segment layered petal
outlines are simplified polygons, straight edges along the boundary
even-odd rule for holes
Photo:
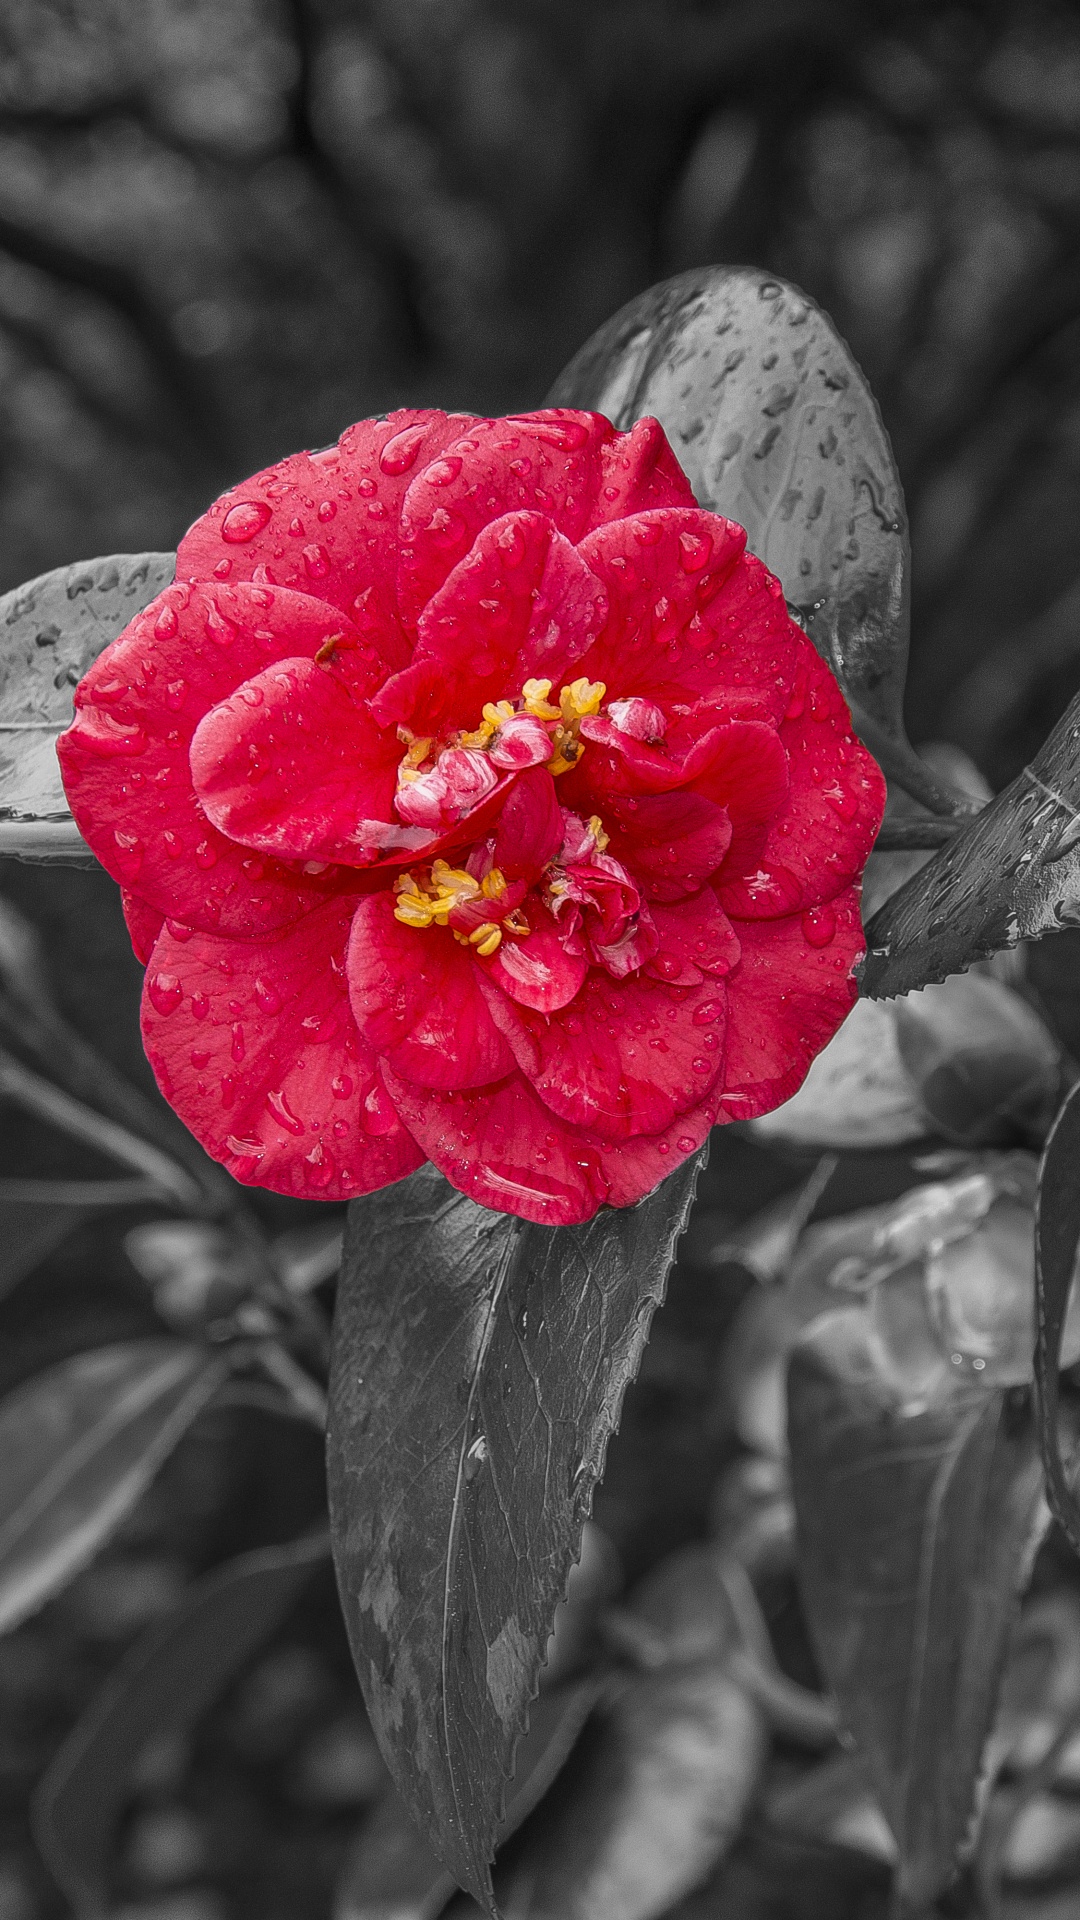
[[[722,1070],[726,996],[714,981],[702,979],[697,987],[677,988],[641,973],[616,981],[592,970],[572,1003],[545,1016],[517,1003],[505,1027],[518,1066],[544,1104],[561,1119],[605,1141],[660,1131],[679,1113],[701,1102]],[[713,1037],[709,1048],[702,1044],[707,1033]]]
[[[737,965],[742,951],[738,936],[711,888],[705,887],[697,894],[671,904],[653,903],[652,912],[658,940],[658,950],[646,966],[645,971],[673,986],[696,986],[704,975],[721,980]]]
[[[414,622],[488,523],[508,513],[539,510],[574,545],[586,530],[603,477],[601,450],[615,439],[614,429],[602,416],[564,409],[546,409],[533,414],[477,422],[418,473],[409,488],[402,507],[398,601],[406,626]]]
[[[814,1057],[842,1023],[857,996],[853,968],[865,949],[857,887],[852,887],[824,906],[780,919],[745,919],[734,922],[741,949],[741,960],[728,979],[729,1013],[723,1095],[724,1112],[731,1119],[750,1119],[779,1105],[797,1091]]]
[[[270,941],[240,943],[184,929],[160,934],[147,967],[141,1022],[147,1054],[164,1095],[205,1149],[240,1181],[310,1198],[344,1199],[396,1181],[422,1163],[423,1155],[402,1125],[377,1073],[375,1057],[357,1031],[346,993],[344,966],[353,903],[335,899]]]
[[[316,881],[230,840],[211,822],[195,792],[189,760],[190,740],[206,712],[284,653],[312,658],[331,643],[359,643],[355,627],[334,608],[305,595],[250,585],[191,588],[182,584],[166,589],[94,663],[77,690],[74,722],[57,744],[66,789],[79,829],[107,871],[164,915],[207,931],[255,939],[298,918],[325,897],[334,875]]]
[[[632,870],[644,893],[653,901],[674,901],[697,891],[721,865],[732,838],[731,820],[725,808],[697,792],[676,792],[612,798],[605,803],[604,822],[612,855]]]
[[[626,433],[619,434],[600,448],[601,475],[599,489],[589,514],[589,529],[626,516],[660,508],[693,508],[697,506],[691,487],[672,450],[661,425],[656,419],[645,415]]]
[[[638,695],[658,703],[674,721],[704,704],[710,711],[695,721],[699,731],[719,718],[761,719],[777,725],[787,705],[801,633],[788,614],[779,585],[756,558],[745,553],[745,530],[716,515],[695,507],[644,512],[600,527],[581,542],[580,553],[608,592],[608,617],[596,643],[581,663],[580,671],[624,695]]]
[[[528,679],[549,678],[557,687],[596,637],[606,612],[606,597],[599,581],[549,517],[534,511],[507,514],[481,528],[470,550],[422,610],[417,623],[417,647],[411,665],[390,679],[372,702],[372,711],[383,724],[407,723],[418,735],[435,735],[478,719],[485,702],[517,697]]]
[[[752,861],[734,846],[721,872],[720,896],[729,912],[742,917],[772,917],[815,906],[846,888],[862,871],[879,829],[885,798],[885,782],[874,760],[852,733],[849,713],[833,675],[808,643],[802,650],[794,693],[778,736],[787,754],[790,784],[789,804],[752,851]]]
[[[262,471],[220,497],[183,538],[177,555],[178,580],[253,580],[299,589],[350,613],[379,652],[386,671],[402,666],[412,649],[399,620],[396,595],[397,531],[403,499],[417,472],[473,424],[473,417],[428,410],[400,410],[381,420],[364,420],[346,430],[337,445],[315,454],[299,453]]]
[[[330,663],[296,658],[282,660],[244,683],[203,717],[191,741],[190,761],[196,793],[210,821],[234,842],[289,859],[368,866],[383,858],[402,860],[437,843],[438,832],[401,823],[392,806],[402,748],[394,732],[378,727]]]
[[[556,1011],[572,1001],[586,978],[590,964],[584,953],[568,952],[561,930],[537,893],[528,894],[522,910],[531,930],[527,938],[504,940],[486,965],[485,974],[512,1001],[545,1015]],[[489,996],[490,1009],[501,1031],[515,1019],[499,998]]]
[[[448,929],[432,927],[419,932],[394,918],[394,896],[384,893],[363,900],[354,917],[347,962],[349,994],[359,1030],[367,1043],[398,1076],[419,1086],[445,1089],[476,1088],[502,1078],[514,1068],[512,1052],[490,1015],[473,949],[458,943]]]
[[[453,1185],[479,1203],[543,1225],[573,1225],[591,1218],[606,1198],[608,1189],[599,1150],[565,1127],[544,1107],[521,1074],[513,1074],[489,1089],[446,1093],[415,1086],[386,1068],[385,1081],[402,1120],[425,1153]]]
[[[528,769],[514,781],[501,808],[492,848],[492,862],[509,880],[524,878],[531,884],[560,850],[564,832],[563,816],[554,781],[546,767]]]
[[[125,921],[135,955],[140,964],[145,966],[164,923],[164,915],[130,890],[121,888],[121,903]]]

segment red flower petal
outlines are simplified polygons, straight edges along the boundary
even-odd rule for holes
[[[530,926],[530,934],[523,939],[505,938],[493,956],[485,964],[485,977],[517,1003],[547,1015],[568,1004],[578,992],[588,972],[588,959],[567,953],[554,920],[535,892],[526,897],[522,910]],[[488,996],[495,1022],[501,1029],[512,1020],[498,995]]]
[[[879,828],[885,800],[885,782],[875,762],[852,734],[849,714],[834,677],[807,642],[803,650],[795,696],[778,736],[788,755],[791,789],[788,807],[754,851],[752,867],[743,866],[741,877],[734,859],[729,856],[721,875],[721,896],[728,911],[743,918],[771,917],[814,906],[833,897],[860,875]]]
[[[628,433],[620,434],[601,448],[601,482],[589,520],[590,529],[638,513],[663,507],[696,508],[695,497],[658,420],[648,416],[641,418]]]
[[[607,1140],[660,1131],[679,1113],[701,1102],[722,1070],[726,993],[716,980],[704,980],[695,988],[675,989],[642,973],[615,981],[592,970],[573,1002],[548,1016],[519,1005],[505,1027],[518,1066],[546,1106],[562,1120]]]
[[[121,888],[121,903],[125,921],[136,959],[145,967],[164,922],[164,915],[130,890]]]
[[[591,1218],[606,1197],[607,1187],[598,1150],[559,1124],[518,1073],[480,1092],[443,1093],[417,1087],[384,1068],[385,1081],[403,1121],[433,1163],[459,1189],[483,1205],[549,1226],[577,1224]]]
[[[325,897],[325,882],[318,888],[276,861],[260,860],[213,827],[195,796],[188,756],[192,735],[205,712],[281,653],[314,655],[329,639],[359,637],[338,611],[308,596],[248,585],[190,589],[182,585],[164,590],[96,660],[77,690],[74,722],[57,744],[66,790],[80,831],[107,870],[167,916],[204,929],[256,940],[297,918]]]
[[[416,652],[412,664],[390,680],[372,702],[372,711],[382,724],[406,723],[419,734],[439,734],[451,726],[474,726],[485,702],[517,697],[527,679],[548,677],[558,686],[598,633],[607,608],[604,590],[574,548],[543,514],[518,512],[498,518],[480,530],[474,544],[420,614]]]
[[[536,767],[518,776],[512,785],[499,815],[493,851],[493,863],[508,880],[523,878],[532,883],[560,850],[564,834],[564,820],[554,780],[546,767]]]
[[[720,718],[762,719],[778,724],[788,702],[800,632],[788,615],[779,585],[755,557],[745,554],[745,531],[734,523],[697,508],[645,512],[598,528],[581,543],[580,553],[608,590],[609,610],[604,629],[578,671],[605,682],[612,699],[636,695],[658,703],[671,716],[687,715],[704,702],[708,710],[696,718],[698,733]]]
[[[438,834],[399,823],[392,802],[402,749],[396,735],[378,727],[332,670],[305,658],[283,659],[245,683],[203,717],[191,741],[190,760],[196,791],[209,819],[233,840],[280,857],[370,866],[380,855],[400,860],[438,843]]]
[[[395,919],[393,896],[384,893],[367,898],[357,909],[347,957],[349,991],[355,1019],[365,1040],[399,1076],[416,1085],[446,1089],[479,1087],[503,1077],[513,1068],[513,1055],[490,1016],[471,949],[460,945],[445,928],[412,929]]]
[[[677,987],[697,985],[705,974],[722,978],[730,973],[739,960],[741,948],[737,935],[711,888],[706,886],[698,894],[671,904],[653,903],[651,910],[659,941],[657,953],[646,963],[645,972]]]
[[[703,1145],[717,1119],[717,1096],[714,1090],[704,1103],[680,1115],[659,1133],[642,1135],[601,1147],[601,1164],[608,1191],[608,1204],[619,1207],[632,1206],[650,1193],[690,1154]],[[721,1112],[721,1121],[729,1117]]]
[[[815,1054],[826,1044],[848,1013],[857,995],[852,970],[865,949],[857,888],[853,886],[825,906],[780,920],[738,920],[735,926],[743,957],[728,979],[729,1017],[723,1103],[727,1118],[745,1119],[770,1110],[790,1097],[800,1085]]]
[[[605,804],[603,823],[610,837],[609,853],[628,867],[651,901],[673,901],[696,891],[720,866],[732,838],[731,821],[725,809],[698,792],[677,792],[610,799]]]
[[[399,621],[396,596],[397,530],[402,501],[413,479],[449,441],[458,439],[472,423],[472,417],[427,410],[400,410],[381,420],[364,420],[346,430],[337,446],[315,454],[299,453],[259,473],[226,493],[198,520],[181,542],[177,558],[177,579],[214,581],[227,566],[229,581],[259,579],[307,592],[354,615],[376,640],[388,669],[402,665],[411,651]]]
[[[399,606],[407,625],[414,621],[488,523],[510,512],[539,509],[572,544],[584,534],[602,478],[601,451],[614,437],[614,428],[599,415],[564,409],[547,409],[533,414],[477,422],[414,478],[403,503],[401,529],[402,548],[398,587]]]
[[[342,1199],[378,1188],[417,1168],[424,1157],[403,1127],[378,1077],[373,1056],[356,1031],[344,983],[344,956],[353,903],[336,899],[271,941],[236,943],[197,932],[182,940],[166,932],[159,937],[147,970],[143,999],[143,1034],[147,1053],[164,1095],[206,1149],[240,1181],[313,1198]]]

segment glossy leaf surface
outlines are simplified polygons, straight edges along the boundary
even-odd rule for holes
[[[56,569],[0,596],[0,853],[35,861],[95,865],[74,824],[62,786],[55,751],[56,736],[71,722],[73,689],[97,655],[172,578],[176,561],[171,554],[151,553],[139,555],[115,555]]]
[[[1031,762],[974,820],[962,827],[942,849],[889,898],[868,923],[868,951],[860,974],[860,991],[873,1000],[898,995],[963,970],[977,960],[1080,922],[1080,699],[1078,695]]]
[[[548,403],[596,409],[624,429],[647,414],[660,420],[702,506],[746,527],[749,546],[779,578],[791,606],[844,688],[858,730],[887,773],[939,813],[964,807],[915,756],[903,732],[902,707],[908,648],[909,549],[903,497],[893,455],[873,397],[853,357],[825,314],[800,289],[756,269],[708,266],[660,283],[624,307],[587,342],[555,382]]]
[[[164,1339],[137,1341],[84,1352],[31,1378],[0,1405],[0,1631],[10,1630],[57,1592],[91,1559],[128,1514],[157,1471],[225,1377],[225,1362],[195,1344]]]
[[[897,1844],[900,1912],[922,1915],[949,1880],[972,1816],[976,1782],[990,1725],[1011,1621],[1031,1549],[1042,1476],[1026,1389],[983,1390],[970,1378],[929,1376],[926,1389],[913,1363],[906,1374],[891,1363],[868,1310],[855,1306],[817,1320],[796,1347],[790,1367],[788,1415],[802,1595],[820,1664],[839,1705],[842,1723],[854,1735]]]
[[[370,1816],[347,1857],[334,1900],[334,1920],[428,1920],[435,1920],[455,1891],[455,1883],[416,1828],[399,1794],[391,1791]],[[543,1695],[532,1707],[529,1731],[518,1748],[513,1787],[498,1838],[501,1844],[512,1834],[543,1797],[565,1763],[602,1688],[602,1679],[590,1677]]]
[[[626,1386],[634,1376],[690,1204],[702,1156],[698,1154],[635,1209],[604,1211],[580,1228],[544,1229],[486,1210],[458,1193],[429,1167],[350,1208],[334,1335],[329,1436],[330,1501],[334,1549],[347,1626],[371,1718],[396,1783],[418,1824],[461,1884],[484,1902],[490,1901],[489,1863],[500,1824],[503,1794],[558,1604],[562,1598]]]
[[[1035,1379],[1039,1428],[1050,1507],[1076,1550],[1080,1554],[1080,1505],[1069,1481],[1062,1455],[1058,1427],[1058,1379],[1063,1339],[1080,1238],[1080,1085],[1064,1103],[1048,1139],[1039,1172],[1036,1211],[1036,1324]]]
[[[324,1531],[282,1545],[254,1551],[218,1567],[191,1587],[174,1613],[140,1639],[105,1683],[52,1762],[35,1798],[36,1835],[51,1869],[79,1913],[101,1911],[106,1906],[116,1824],[130,1790],[131,1774],[148,1743],[190,1730],[289,1613],[314,1569],[329,1556],[329,1540]]]

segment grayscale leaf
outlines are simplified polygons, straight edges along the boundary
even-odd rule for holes
[[[593,335],[558,377],[548,403],[595,409],[624,429],[648,414],[659,419],[701,505],[746,527],[750,549],[779,577],[791,607],[839,679],[862,737],[888,774],[937,813],[968,812],[970,803],[943,784],[915,755],[904,733],[902,707],[909,639],[909,548],[903,496],[890,444],[865,378],[827,316],[798,288],[756,268],[702,267],[659,284],[629,303]]]
[[[546,1229],[483,1208],[458,1193],[430,1167],[350,1207],[334,1334],[329,1437],[330,1518],[345,1617],[371,1720],[396,1783],[417,1823],[461,1885],[490,1905],[489,1865],[500,1826],[504,1791],[552,1629],[627,1385],[636,1371],[704,1156],[696,1154],[635,1209],[603,1211],[580,1228]]]
[[[173,577],[176,556],[160,553],[113,555],[56,569],[0,596],[0,853],[38,862],[95,865],[72,819],[59,774],[54,741],[72,718],[73,690],[98,654]]]
[[[0,1404],[0,1631],[9,1631],[67,1584],[94,1556],[120,1524],[226,1375],[225,1360],[192,1343],[163,1339],[130,1342],[80,1353],[23,1383]]]

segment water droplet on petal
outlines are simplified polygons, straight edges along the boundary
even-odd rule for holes
[[[336,1170],[333,1160],[326,1152],[323,1143],[319,1141],[308,1155],[304,1157],[307,1184],[318,1190],[324,1189],[333,1180]]]
[[[171,1014],[182,1002],[183,994],[182,983],[177,975],[167,972],[158,972],[149,978],[147,985],[148,996],[157,1012],[164,1016]]]
[[[329,558],[324,548],[316,543],[304,547],[302,551],[306,572],[310,578],[322,578],[326,576],[329,570]]]
[[[802,929],[807,943],[814,948],[822,948],[830,944],[836,933],[836,914],[830,906],[825,905],[804,913],[802,917]]]
[[[282,1003],[280,995],[272,983],[266,981],[261,977],[256,977],[254,984],[255,997],[258,1005],[262,1011],[268,1014],[274,1014],[280,1010]]]
[[[173,607],[167,604],[161,608],[156,618],[153,630],[155,638],[162,641],[169,639],[176,634],[178,627],[178,617]]]
[[[353,1080],[346,1074],[342,1073],[336,1076],[331,1084],[331,1089],[335,1098],[343,1100],[348,1098],[353,1090]]]
[[[247,544],[270,522],[273,510],[262,501],[246,501],[239,503],[230,509],[223,520],[221,529],[222,539],[231,544]]]
[[[295,1135],[301,1135],[304,1131],[303,1123],[290,1108],[283,1092],[279,1090],[272,1090],[267,1094],[266,1105],[271,1113],[286,1130]]]
[[[218,857],[216,849],[207,841],[203,841],[196,847],[195,856],[196,862],[200,868],[207,869],[215,865]]]
[[[389,476],[406,472],[414,465],[427,429],[421,425],[406,429],[389,439],[384,446],[379,461],[380,469]]]
[[[700,572],[710,560],[712,549],[710,540],[706,537],[692,532],[684,532],[679,535],[680,563],[683,569],[690,574]]]

